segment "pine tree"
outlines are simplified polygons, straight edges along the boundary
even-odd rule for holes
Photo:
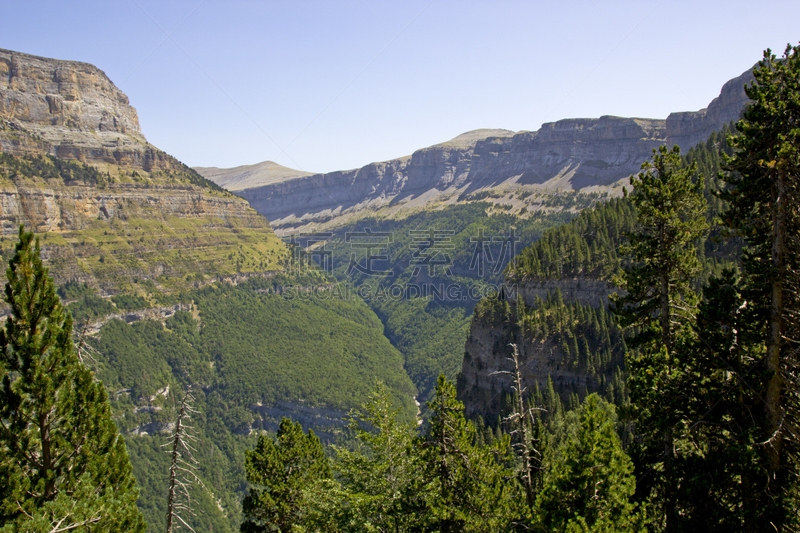
[[[240,528],[243,533],[278,531],[284,533],[292,531],[294,526],[302,525],[307,511],[304,501],[304,493],[312,484],[331,478],[331,469],[319,439],[311,429],[306,435],[299,422],[294,422],[284,417],[274,440],[265,435],[260,435],[254,450],[246,452],[246,477],[251,486],[243,502],[244,522]]]
[[[694,354],[691,389],[692,394],[685,395],[685,411],[690,424],[684,429],[688,447],[702,451],[679,464],[683,507],[681,530],[718,532],[737,531],[756,531],[765,511],[753,496],[757,480],[763,478],[759,473],[760,423],[752,414],[759,404],[757,391],[763,388],[764,379],[759,367],[764,352],[760,346],[764,334],[749,326],[754,322],[757,311],[747,304],[733,270],[726,270],[718,277],[712,278],[704,289],[704,300],[700,304],[696,326],[696,339],[686,348]]]
[[[687,352],[676,349],[690,333],[698,299],[690,287],[701,269],[695,245],[707,229],[703,176],[692,179],[696,171],[696,164],[681,169],[680,149],[676,145],[670,150],[663,146],[653,152],[653,162],[644,162],[641,173],[630,180],[633,190],[629,197],[637,212],[637,229],[628,234],[628,243],[620,248],[620,253],[633,261],[616,280],[625,295],[613,297],[613,311],[620,325],[636,332],[628,343],[639,352],[630,352],[625,363],[630,375],[631,412],[636,422],[637,444],[632,453],[648,482],[639,484],[644,493],[655,492],[663,507],[662,521],[669,527],[678,521],[680,516],[676,493],[678,482],[674,469],[675,432],[682,419],[682,397],[685,392],[686,368],[692,365],[682,358]]]
[[[703,177],[692,178],[696,173],[696,164],[681,169],[680,148],[676,145],[670,150],[663,146],[653,152],[653,163],[645,162],[639,175],[630,179],[633,190],[629,197],[637,212],[637,229],[627,234],[628,242],[620,248],[620,253],[631,258],[633,262],[616,281],[626,295],[614,298],[614,311],[620,323],[626,328],[640,328],[633,345],[641,345],[654,341],[670,350],[677,336],[693,317],[695,300],[690,285],[701,269],[694,244],[707,230]]]
[[[758,490],[760,505],[766,510],[762,521],[766,530],[781,530],[796,503],[789,500],[791,493],[796,492],[799,456],[797,430],[800,425],[800,407],[798,399],[800,368],[798,346],[800,339],[800,208],[800,46],[788,46],[780,60],[768,50],[754,72],[755,82],[744,89],[752,102],[736,127],[740,134],[728,140],[736,152],[728,163],[726,179],[731,187],[722,196],[731,206],[723,216],[724,222],[746,241],[747,247],[742,258],[746,298],[760,313],[760,321],[751,325],[764,332],[762,370],[768,378],[760,391],[765,422],[762,426],[764,483]]]
[[[640,531],[641,519],[631,501],[635,488],[632,462],[622,449],[611,418],[607,412],[614,408],[601,400],[595,393],[586,398],[580,410],[580,425],[577,436],[569,438],[558,460],[546,475],[544,485],[536,500],[535,511],[535,530],[545,532],[584,531]]]
[[[416,488],[418,506],[421,500],[420,511],[425,515],[427,530],[445,533],[470,531],[489,532],[508,529],[510,523],[518,514],[515,486],[504,481],[510,474],[499,460],[507,456],[509,440],[505,435],[490,446],[479,448],[474,445],[476,440],[474,426],[464,418],[462,403],[456,399],[456,388],[441,374],[437,382],[435,399],[427,404],[433,413],[429,434],[418,444],[423,465]]]
[[[0,359],[3,377],[0,387],[0,520],[8,531],[62,531],[79,528],[83,531],[142,532],[146,526],[136,504],[138,492],[125,445],[113,421],[105,388],[78,359],[72,342],[72,318],[64,309],[41,259],[39,240],[20,226],[18,245],[8,267],[5,300],[12,310],[0,334]]]
[[[415,422],[402,423],[397,420],[399,409],[393,408],[389,392],[385,385],[379,384],[368,402],[351,418],[350,428],[354,433],[361,448],[354,451],[337,447],[335,464],[351,510],[349,519],[351,526],[355,523],[367,530],[394,531],[408,531],[417,521],[415,514],[407,512],[403,501],[421,466],[418,455],[413,448],[416,426]]]

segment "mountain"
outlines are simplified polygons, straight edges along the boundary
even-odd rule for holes
[[[85,283],[110,295],[120,291],[144,292],[135,283],[151,279],[165,293],[210,278],[280,270],[279,262],[288,253],[265,219],[241,199],[215,185],[169,155],[149,144],[141,131],[136,111],[125,96],[98,67],[84,63],[51,59],[0,49],[0,221],[3,237],[14,237],[21,222],[43,236],[43,252],[57,283]],[[5,238],[1,248],[7,253],[14,240]]]
[[[476,191],[495,189],[504,192],[525,189],[546,193],[560,190],[619,191],[619,181],[637,172],[656,146],[678,144],[687,148],[707,138],[711,133],[738,119],[747,99],[742,87],[752,79],[752,72],[748,71],[724,85],[719,96],[701,111],[673,113],[665,120],[605,116],[594,119],[568,119],[545,124],[537,131],[516,133],[506,130],[477,130],[463,134],[447,142],[418,150],[410,156],[370,164],[358,169],[303,176],[288,172],[260,185],[237,187],[236,192],[261,213],[268,217],[276,228],[288,230],[308,224],[338,224],[355,214],[386,208],[416,208],[437,202],[451,203],[465,201]],[[198,172],[222,185],[212,172],[198,167]],[[225,180],[236,180],[229,173]]]
[[[172,428],[184,389],[191,385],[195,396],[198,472],[204,486],[192,491],[195,514],[189,521],[194,531],[237,531],[241,522],[241,502],[245,488],[244,450],[254,446],[256,432],[275,430],[283,415],[299,421],[329,442],[344,440],[347,412],[360,405],[378,381],[385,383],[405,420],[413,420],[417,411],[413,398],[417,392],[403,366],[403,355],[386,339],[382,322],[362,300],[329,297],[335,287],[332,278],[295,268],[296,255],[275,235],[266,219],[241,198],[225,190],[147,142],[130,101],[100,69],[85,63],[44,58],[0,49],[0,258],[9,260],[20,224],[35,230],[42,244],[42,255],[75,322],[74,334],[80,354],[109,392],[115,423],[124,436],[141,493],[139,503],[151,531],[164,531],[168,458],[161,447]],[[317,298],[290,297],[287,286],[314,287]],[[271,165],[256,165],[255,173],[282,172]]]
[[[625,354],[628,350],[622,331],[613,319],[609,308],[609,295],[618,291],[612,282],[625,264],[618,248],[625,242],[627,233],[635,231],[637,223],[635,208],[626,198],[616,198],[583,210],[571,222],[546,230],[540,239],[522,249],[505,272],[503,297],[488,297],[477,304],[470,325],[458,382],[458,394],[469,415],[492,421],[502,414],[511,386],[510,344],[514,343],[519,351],[520,371],[529,388],[544,391],[551,387],[565,398],[573,394],[582,396],[589,392],[599,392],[612,402],[622,405],[626,402]],[[712,191],[724,186],[718,179],[724,157],[733,154],[725,134],[731,131],[724,127],[722,132],[712,132],[707,139],[686,151],[683,157],[686,164],[696,161],[700,173],[704,176],[711,228],[710,234],[700,241],[698,257],[703,267],[700,282],[732,265],[741,252],[741,240],[724,238],[716,221],[722,205]],[[697,113],[696,132],[707,122],[703,113]]]
[[[175,162],[165,154],[148,144],[140,128],[136,111],[129,103],[128,97],[111,82],[102,70],[87,63],[50,59],[8,50],[0,49],[0,118],[2,122],[0,137],[3,152],[15,155],[36,155],[44,153],[61,158],[97,165],[124,165],[149,172],[158,169],[166,170],[175,166]]]
[[[214,167],[192,167],[199,173],[219,186],[231,191],[236,191],[253,188],[312,175],[312,173],[291,169],[270,161],[266,161],[251,165],[246,165],[225,169]]]

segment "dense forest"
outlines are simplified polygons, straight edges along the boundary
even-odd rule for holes
[[[10,313],[0,334],[0,531],[170,531],[185,528],[208,531],[567,531],[796,531],[800,529],[798,476],[800,257],[800,47],[788,47],[782,59],[767,51],[746,91],[752,102],[734,128],[683,154],[678,147],[656,149],[621,198],[586,209],[573,220],[569,212],[521,217],[488,212],[481,202],[416,215],[404,221],[376,220],[329,235],[333,269],[314,263],[315,248],[295,254],[285,273],[201,286],[178,296],[157,292],[103,298],[90,286],[74,283],[56,289],[42,260],[39,240],[23,228],[8,267],[5,301]],[[510,386],[497,394],[497,411],[467,418],[451,374],[473,304],[472,318],[508,330],[506,378]],[[465,290],[510,282],[565,279],[600,279],[617,287],[607,308],[567,301],[559,290],[529,302],[497,292],[476,304],[469,298],[375,298],[395,286],[458,284]],[[561,365],[586,378],[584,387],[552,382],[524,382],[524,343],[550,343],[563,355]],[[377,254],[385,264],[358,268],[352,245],[355,233],[392,235]],[[61,178],[102,181],[91,169],[34,159],[19,162],[19,173],[53,167]],[[514,260],[504,258],[510,226],[526,247]],[[125,321],[126,314],[151,310],[153,301],[169,311],[166,315]],[[483,242],[474,236],[500,236],[482,270]],[[341,298],[348,282],[373,298]],[[417,394],[428,400],[424,418],[411,400]]]
[[[464,343],[474,307],[484,295],[494,293],[504,280],[503,270],[518,251],[539,240],[544,232],[572,220],[574,213],[568,210],[522,214],[492,212],[489,202],[476,201],[468,204],[446,206],[436,210],[426,210],[402,219],[367,218],[331,232],[325,248],[330,250],[332,273],[341,282],[349,284],[366,296],[365,300],[384,323],[386,335],[404,356],[406,370],[419,390],[421,399],[430,399],[440,372],[453,381],[460,369]],[[347,237],[367,232],[386,235],[385,247],[372,253],[381,254],[387,259],[373,263],[376,272],[365,273],[350,267],[354,259],[365,265],[365,252],[347,243]],[[402,297],[396,297],[398,288],[402,288]],[[432,229],[437,232],[431,238],[428,232]],[[431,258],[428,264],[419,260]],[[586,203],[597,202],[588,198]]]

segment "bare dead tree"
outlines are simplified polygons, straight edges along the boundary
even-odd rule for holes
[[[536,490],[533,471],[537,468],[536,464],[541,464],[541,452],[534,446],[535,440],[533,433],[537,412],[545,410],[540,407],[525,407],[525,396],[527,389],[523,384],[519,359],[519,353],[517,345],[513,343],[509,345],[513,348],[512,357],[507,358],[514,364],[514,371],[498,371],[491,374],[503,374],[510,375],[513,381],[512,388],[514,394],[513,411],[502,420],[511,428],[510,434],[515,451],[521,456],[523,462],[521,476],[526,495],[526,502],[530,508],[535,504]]]
[[[89,325],[87,322],[81,329],[79,334],[75,335],[74,342],[76,353],[81,363],[92,370],[96,372],[98,367],[98,363],[96,355],[100,353],[91,345],[86,341],[90,338],[92,338],[96,336],[89,333]]]
[[[184,394],[172,434],[169,440],[163,447],[172,447],[167,452],[171,454],[171,459],[169,471],[169,479],[167,521],[166,532],[171,533],[182,525],[192,532],[196,531],[187,522],[188,516],[195,516],[192,510],[190,488],[195,484],[205,487],[196,473],[198,463],[194,456],[195,451],[194,444],[197,440],[194,428],[189,425],[192,415],[199,412],[192,407],[195,399],[192,393],[192,386],[190,384]]]

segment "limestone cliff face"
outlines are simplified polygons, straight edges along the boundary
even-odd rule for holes
[[[553,340],[532,341],[512,332],[507,326],[500,326],[481,319],[473,319],[465,346],[464,358],[457,385],[458,397],[465,405],[465,412],[468,417],[479,415],[490,420],[500,414],[502,393],[511,390],[512,382],[510,373],[497,373],[513,371],[513,365],[508,359],[511,355],[511,343],[516,344],[519,351],[522,380],[531,388],[537,383],[541,391],[546,389],[548,378],[552,380],[557,391],[576,390],[595,390],[599,384],[596,379],[570,369],[570,359]]]
[[[523,378],[530,388],[537,384],[541,390],[546,389],[548,378],[552,380],[557,391],[596,390],[599,384],[597,379],[574,369],[573,359],[552,337],[533,339],[523,336],[513,324],[514,319],[499,320],[495,317],[480,317],[475,315],[471,323],[458,383],[458,398],[464,402],[467,415],[495,416],[499,414],[501,393],[509,390],[512,384],[510,374],[500,373],[513,371],[513,366],[509,360],[512,342],[518,346]],[[516,313],[516,302],[522,300],[528,308],[534,308],[538,298],[543,300],[559,289],[565,302],[576,302],[594,307],[607,306],[609,295],[615,290],[607,281],[588,278],[552,281],[527,280],[508,293],[512,318]]]
[[[649,157],[653,148],[664,143],[666,131],[663,120],[635,119],[606,116],[597,119],[569,119],[543,125],[538,131],[521,133],[503,140],[490,139],[477,143],[470,182],[480,186],[497,184],[511,180],[524,184],[548,185],[554,188],[578,189],[600,185],[608,185],[639,170],[641,163]]]
[[[474,190],[501,186],[575,190],[611,186],[639,171],[656,146],[678,144],[685,150],[706,139],[710,133],[738,119],[747,101],[743,86],[753,78],[749,71],[725,84],[719,96],[705,109],[695,112],[673,113],[665,120],[605,116],[597,119],[569,119],[543,125],[538,131],[513,133],[506,130],[475,130],[444,143],[416,151],[409,157],[368,165],[363,168],[302,177],[288,173],[283,180],[273,176],[270,183],[241,189],[236,191],[278,227],[288,228],[308,222],[323,222],[338,215],[383,205],[409,202],[414,206],[457,194],[461,197]]]
[[[38,233],[76,231],[87,229],[96,221],[112,224],[116,221],[126,221],[131,218],[142,217],[161,219],[179,218],[192,219],[207,219],[222,227],[235,223],[250,227],[262,227],[266,225],[263,218],[243,202],[235,197],[220,195],[210,195],[200,187],[184,186],[158,186],[121,183],[99,189],[95,187],[29,181],[14,183],[0,183],[0,222],[3,236],[16,236],[20,222]]]
[[[347,211],[418,199],[428,202],[456,192],[463,194],[478,189],[512,184],[574,189],[610,184],[639,170],[642,161],[648,158],[653,148],[666,142],[664,121],[610,117],[595,119],[572,119],[544,125],[539,131],[514,134],[505,130],[478,130],[486,133],[469,132],[449,142],[418,150],[409,157],[368,165],[360,169],[301,177],[236,192],[279,227],[292,225],[299,219],[304,221],[321,220]]]
[[[144,141],[135,109],[129,105],[128,97],[114,85],[100,69],[87,63],[51,59],[0,49],[0,88],[2,95],[0,102],[0,115],[9,120],[17,120],[33,127],[37,126],[48,135],[52,134],[52,125],[81,130],[128,134]]]
[[[719,96],[712,101],[707,108],[694,112],[679,112],[670,114],[667,119],[667,143],[671,146],[675,144],[681,146],[684,150],[706,140],[712,132],[717,130],[733,121],[738,121],[749,99],[744,91],[744,87],[755,79],[751,69],[739,76],[729,81],[724,85]]]
[[[314,175],[275,183],[271,185],[235,191],[257,210],[266,216],[268,212],[273,219],[288,217],[294,215],[300,217],[309,213],[317,214],[321,218],[354,206],[369,206],[382,205],[398,194],[407,178],[405,171],[408,164],[408,160],[395,160],[387,162],[370,164],[359,169]]]
[[[42,235],[43,255],[57,284],[72,281],[87,283],[112,294],[133,280],[184,277],[188,275],[228,275],[236,273],[227,257],[252,247],[251,258],[259,255],[255,249],[265,245],[272,246],[276,251],[257,262],[261,270],[275,269],[283,248],[264,218],[240,199],[231,195],[215,194],[196,186],[123,183],[108,185],[104,188],[60,183],[56,180],[26,179],[16,181],[0,179],[0,221],[5,248],[14,242],[20,223]],[[248,272],[256,267],[255,263],[244,268]]]
[[[0,151],[17,155],[45,153],[64,159],[72,159],[91,164],[120,165],[148,170],[172,168],[176,161],[148,144],[140,129],[137,112],[130,104],[127,96],[113,84],[103,71],[92,65],[86,63],[45,58],[0,48]]]
[[[43,253],[57,282],[82,281],[111,294],[136,281],[175,277],[199,281],[206,275],[234,275],[278,269],[278,261],[284,249],[265,219],[241,199],[229,193],[204,186],[203,179],[177,160],[148,144],[140,128],[136,111],[125,96],[100,69],[90,64],[46,58],[0,49],[0,152],[16,157],[0,162],[0,226],[3,238],[0,252],[7,253],[21,223],[42,235]],[[95,186],[72,174],[86,173],[79,164],[62,173],[45,155],[88,164],[99,169]]]

